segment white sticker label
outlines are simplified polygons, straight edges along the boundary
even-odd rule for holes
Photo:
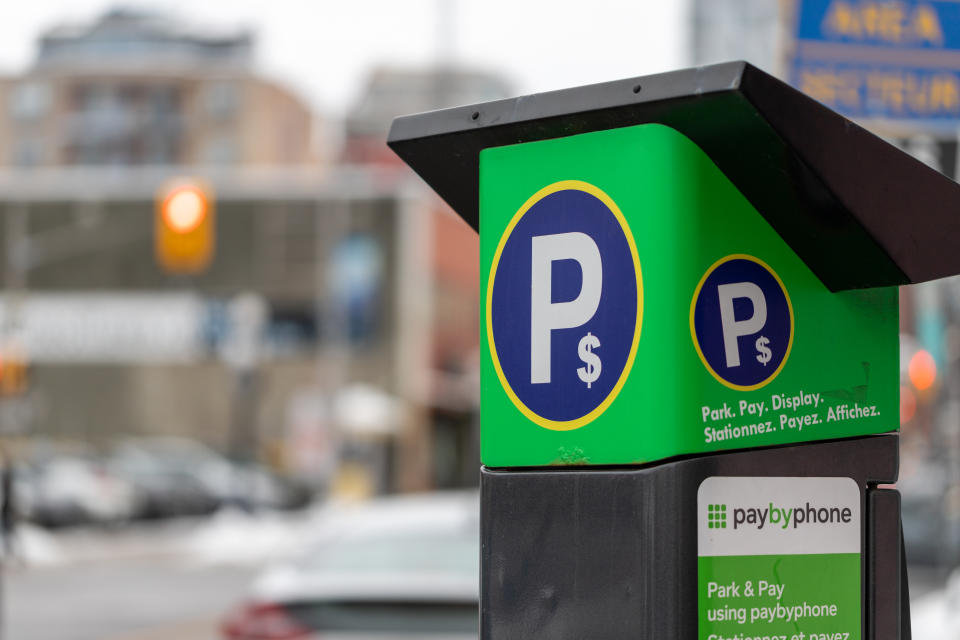
[[[860,490],[855,481],[849,478],[821,477],[718,477],[705,479],[698,490],[698,556],[722,556],[800,554],[857,553],[861,552]]]

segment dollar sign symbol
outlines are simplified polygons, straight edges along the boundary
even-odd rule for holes
[[[593,382],[597,380],[601,371],[601,359],[592,351],[600,346],[600,340],[589,332],[580,341],[578,347],[578,354],[580,358],[587,366],[576,369],[579,379],[587,384],[589,390]]]
[[[757,361],[766,366],[772,357],[772,353],[768,346],[770,342],[767,337],[762,335],[756,340],[755,347],[759,353],[756,357]]]

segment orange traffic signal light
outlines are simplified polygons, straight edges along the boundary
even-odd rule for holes
[[[7,358],[2,365],[2,374],[0,374],[0,395],[6,396],[21,395],[26,391],[28,382],[27,379],[27,363],[21,359],[13,358]]]
[[[155,256],[162,268],[169,273],[182,274],[199,273],[206,269],[213,257],[215,246],[215,228],[214,201],[209,189],[193,181],[180,181],[167,185],[159,191],[156,200],[155,225]]]
[[[0,351],[0,397],[6,397],[22,395],[28,390],[28,364],[25,354],[17,341],[7,340]]]
[[[918,391],[924,392],[931,388],[936,380],[937,372],[936,363],[932,355],[926,350],[920,349],[911,357],[908,367],[908,374],[911,382]]]

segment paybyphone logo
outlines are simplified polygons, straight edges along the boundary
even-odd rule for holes
[[[834,505],[828,506],[812,505],[808,500],[804,505],[784,506],[771,502],[765,505],[750,507],[733,507],[732,512],[733,529],[751,528],[761,530],[767,527],[782,529],[813,525],[845,525],[850,523],[853,517],[852,509],[847,506]],[[715,528],[713,524],[708,521],[708,527]],[[712,506],[722,506],[726,509],[725,505],[709,505]]]
[[[727,504],[708,504],[708,528],[727,528]]]
[[[689,510],[697,515],[698,555],[703,556],[747,556],[816,553],[855,553],[861,550],[860,515],[861,489],[853,479],[840,477],[736,477],[715,476],[704,479],[698,490],[696,508]]]

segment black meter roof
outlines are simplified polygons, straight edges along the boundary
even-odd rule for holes
[[[777,79],[745,62],[731,62],[395,118],[387,144],[475,229],[479,226],[478,180],[479,154],[482,149],[648,123],[658,123],[674,128],[699,146],[831,291],[915,283],[960,273],[960,188],[955,182]]]

